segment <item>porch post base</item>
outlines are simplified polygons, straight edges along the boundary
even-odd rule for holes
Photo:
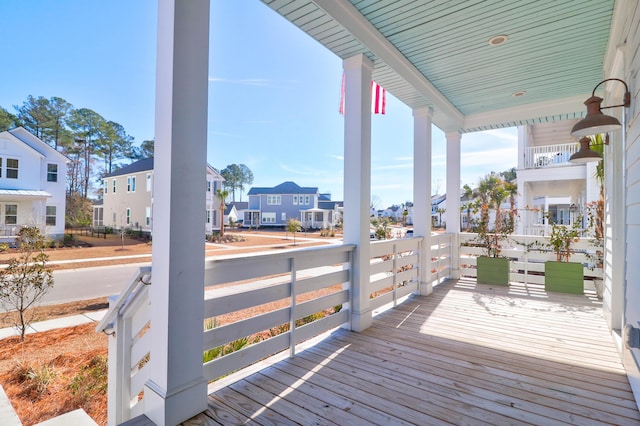
[[[158,426],[170,426],[178,424],[187,420],[207,410],[208,403],[207,398],[207,381],[202,377],[192,383],[188,383],[177,389],[169,393],[150,380],[145,384],[144,393],[144,414]]]
[[[372,314],[371,309],[363,312],[353,312],[351,315],[351,331],[360,332],[364,331],[372,325]]]
[[[421,296],[428,296],[432,294],[433,290],[433,286],[431,282],[420,282],[419,284],[418,291],[418,295]]]

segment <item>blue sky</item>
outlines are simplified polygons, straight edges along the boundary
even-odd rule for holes
[[[288,180],[331,193],[334,200],[341,200],[343,192],[343,117],[338,113],[342,68],[340,59],[257,0],[211,0],[208,147],[208,162],[219,170],[233,163],[246,165],[254,172],[254,186],[272,186]],[[154,137],[156,0],[1,0],[0,15],[6,17],[0,27],[0,49],[3,59],[0,69],[0,105],[14,113],[13,106],[22,104],[28,95],[63,98],[78,108],[91,108],[107,119],[121,123],[138,144]],[[388,94],[386,115],[372,116],[372,193],[379,201],[380,208],[412,200],[412,182],[413,120],[411,110]],[[517,164],[517,129],[462,135],[462,183],[473,185],[488,172],[505,170]],[[445,192],[446,165],[444,134],[434,127],[433,135],[432,192]]]

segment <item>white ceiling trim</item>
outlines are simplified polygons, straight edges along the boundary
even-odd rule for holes
[[[379,59],[392,69],[403,79],[433,104],[435,110],[434,119],[434,124],[445,131],[456,130],[460,129],[464,120],[464,115],[454,106],[388,41],[379,32],[353,5],[345,0],[313,0],[316,4],[349,32]]]
[[[474,114],[467,116],[464,120],[462,129],[473,129],[488,126],[493,126],[500,127],[501,123],[520,122],[525,122],[535,118],[539,118],[553,116],[559,116],[567,114],[573,114],[577,112],[586,113],[586,108],[583,102],[590,97],[591,93],[584,94],[562,99],[536,103],[490,111],[486,113]]]

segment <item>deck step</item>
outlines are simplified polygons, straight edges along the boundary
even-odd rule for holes
[[[4,426],[23,426],[12,406],[10,401],[1,385],[0,386],[0,423]]]
[[[98,426],[96,422],[82,409],[78,409],[45,421],[38,424],[34,426]]]

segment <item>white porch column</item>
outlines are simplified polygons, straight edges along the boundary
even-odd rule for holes
[[[433,110],[429,108],[413,109],[414,123],[414,149],[413,180],[413,215],[414,237],[424,237],[423,249],[419,261],[419,295],[428,295],[432,293],[431,270],[430,264],[431,230],[431,196],[432,142],[432,124]]]
[[[520,235],[524,234],[525,227],[530,227],[532,223],[532,219],[529,216],[529,212],[525,210],[527,195],[524,180],[521,176],[521,173],[517,173],[516,183],[518,192],[516,198],[516,205],[519,213],[516,222],[515,233]],[[517,170],[521,170],[525,168],[525,148],[529,146],[529,137],[528,126],[518,126],[518,157]]]
[[[369,234],[370,222],[371,142],[371,102],[370,84],[373,64],[365,55],[360,54],[343,61],[345,77],[344,148],[344,224],[343,239],[345,244],[356,244],[353,262],[352,278],[351,330],[356,331],[363,331],[371,325],[372,319],[369,298],[370,241]]]
[[[446,157],[447,167],[446,174],[447,178],[446,183],[446,234],[452,234],[451,275],[454,280],[460,278],[460,253],[459,244],[460,222],[460,204],[461,162],[461,133],[457,132],[446,132],[447,152]]]
[[[158,425],[175,425],[207,409],[207,383],[203,376],[202,357],[204,293],[204,243],[203,226],[205,219],[208,81],[209,0],[158,0],[158,28],[155,135],[154,241],[152,254],[153,282],[150,290],[151,306],[151,337],[150,378],[144,389],[144,409],[147,416]]]

